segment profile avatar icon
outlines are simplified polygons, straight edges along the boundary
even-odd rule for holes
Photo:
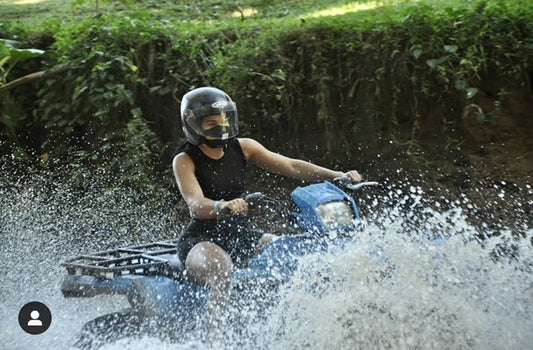
[[[18,317],[19,325],[26,333],[36,335],[40,334],[46,331],[50,326],[52,321],[52,317],[50,309],[46,305],[42,303],[37,301],[33,301],[26,304],[20,309]]]
[[[41,320],[39,319],[40,315],[38,311],[37,310],[33,310],[30,314],[31,319],[29,320],[27,325],[31,327],[38,326],[40,327],[44,325],[43,324]]]

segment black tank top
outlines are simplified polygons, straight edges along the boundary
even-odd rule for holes
[[[242,196],[245,190],[245,173],[247,161],[237,138],[232,138],[225,147],[222,159],[213,159],[204,154],[199,147],[189,144],[184,147],[183,151],[190,156],[195,166],[195,174],[205,197],[214,200],[231,200]]]

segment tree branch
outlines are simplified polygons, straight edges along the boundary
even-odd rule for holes
[[[69,65],[61,65],[59,66],[55,66],[48,70],[42,71],[37,72],[26,75],[20,78],[14,80],[1,86],[0,87],[0,93],[2,93],[13,89],[23,84],[25,84],[44,77],[63,72],[69,69]]]

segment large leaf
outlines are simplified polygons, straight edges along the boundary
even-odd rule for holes
[[[44,55],[45,51],[38,49],[20,49],[16,47],[20,45],[20,43],[15,41],[4,39],[0,39],[0,60],[10,56],[12,60],[20,61],[24,61],[31,58],[39,57]]]

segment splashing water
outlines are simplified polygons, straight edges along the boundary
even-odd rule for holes
[[[505,348],[523,349],[530,345],[532,331],[531,302],[533,296],[531,288],[531,272],[518,271],[513,266],[486,264],[487,257],[477,244],[465,245],[461,240],[454,238],[439,242],[421,239],[411,240],[387,232],[387,237],[372,227],[358,241],[341,250],[333,250],[327,255],[303,261],[300,272],[292,284],[285,286],[282,301],[272,312],[266,327],[278,331],[277,337],[268,339],[275,349],[303,349],[307,348],[356,349],[382,348],[391,349],[498,349]],[[313,268],[319,260],[324,269]]]
[[[353,233],[354,240],[343,247],[330,246],[329,252],[309,255],[301,259],[299,269],[293,280],[276,291],[275,303],[260,312],[251,306],[254,295],[233,307],[243,314],[249,313],[252,321],[237,329],[228,329],[223,340],[209,346],[199,341],[169,342],[151,337],[120,340],[102,347],[107,350],[156,348],[161,349],[481,349],[533,349],[533,230],[529,216],[519,216],[512,229],[499,225],[496,229],[470,223],[474,207],[466,197],[441,204],[431,199],[420,187],[407,186],[405,190],[391,187],[380,197],[375,196],[362,206],[367,218],[367,230]],[[185,221],[182,213],[175,209],[176,200],[172,201],[160,193],[142,194],[121,188],[96,187],[76,196],[65,186],[34,177],[1,184],[0,215],[1,260],[3,264],[0,292],[0,338],[5,349],[70,349],[83,324],[99,316],[128,307],[126,300],[117,296],[104,296],[86,299],[64,299],[59,290],[64,271],[58,264],[67,258],[85,252],[142,242],[174,238]],[[20,307],[31,300],[42,301],[51,308],[53,319],[51,328],[40,336],[28,335],[19,328],[17,317]],[[531,188],[525,188],[525,198],[531,195]]]
[[[113,187],[106,183],[101,183],[89,176],[86,183],[75,188],[65,180],[45,172],[41,175],[0,181],[0,241],[2,245],[0,256],[2,263],[0,293],[0,329],[1,349],[70,349],[83,324],[111,310],[116,311],[129,306],[124,297],[112,296],[83,299],[64,299],[60,291],[60,285],[66,270],[59,264],[68,258],[79,254],[108,249],[120,246],[174,238],[181,228],[180,219],[183,215],[173,204],[172,194],[164,196],[159,193],[140,193],[124,187]],[[52,313],[52,324],[45,333],[38,335],[27,335],[18,325],[18,314],[21,307],[31,301],[41,301],[49,307]],[[153,195],[159,200],[150,202]]]

